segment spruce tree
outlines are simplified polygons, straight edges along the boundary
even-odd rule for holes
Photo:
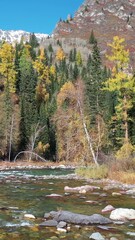
[[[91,59],[90,56],[89,56],[87,64],[87,75],[85,79],[86,80],[85,85],[86,83],[86,102],[87,110],[89,113],[91,117],[91,122],[95,123],[95,119],[97,114],[101,114],[103,106],[102,107],[103,99],[103,94],[105,94],[101,90],[103,78],[102,72],[103,73],[101,65],[101,60],[100,53],[96,42],[93,46]]]
[[[29,45],[33,48],[35,48],[39,46],[38,40],[37,39],[34,33],[32,33],[31,35],[30,33]]]
[[[25,149],[26,148],[33,130],[34,126],[37,122],[37,110],[35,94],[36,94],[37,76],[36,78],[35,72],[33,68],[30,55],[27,48],[24,48],[23,51],[22,55],[20,59],[20,65],[19,63],[20,71],[20,110],[21,114],[20,131],[20,143],[21,149]]]
[[[97,42],[97,41],[94,34],[93,30],[92,30],[90,35],[89,42],[91,44],[96,44]]]

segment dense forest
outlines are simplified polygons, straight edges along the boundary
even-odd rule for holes
[[[134,154],[135,136],[135,81],[134,72],[131,67],[129,53],[126,47],[125,40],[116,36],[112,39],[112,43],[109,44],[109,52],[106,56],[109,68],[103,65],[97,40],[92,31],[88,43],[91,49],[91,53],[85,62],[82,55],[76,48],[71,49],[69,54],[65,54],[61,41],[57,40],[58,49],[55,53],[51,44],[46,48],[41,48],[34,34],[31,34],[29,42],[23,43],[23,39],[19,44],[12,45],[6,42],[0,43],[0,127],[0,156],[1,160],[5,160],[12,161],[18,152],[22,153],[29,152],[27,156],[29,160],[38,156],[55,161],[64,161],[68,163],[79,163],[83,164],[94,163],[97,165],[101,162],[108,156],[114,156],[117,158],[132,158]],[[26,155],[20,153],[20,157],[26,158]]]

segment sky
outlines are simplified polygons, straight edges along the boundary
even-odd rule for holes
[[[1,8],[0,17],[0,29],[5,30],[24,30],[30,32],[51,34],[53,31],[57,23],[60,19],[65,20],[67,19],[67,15],[70,14],[73,16],[76,11],[83,2],[84,4],[84,0],[0,0],[0,10]]]

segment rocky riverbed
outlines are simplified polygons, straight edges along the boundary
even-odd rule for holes
[[[12,240],[15,239],[19,240],[28,239],[55,239],[64,239],[69,240],[73,239],[84,240],[86,239],[111,240],[135,239],[135,207],[134,203],[135,199],[135,185],[130,185],[124,184],[114,181],[108,179],[104,180],[97,180],[93,181],[92,179],[87,180],[78,178],[74,173],[73,169],[66,169],[63,165],[60,169],[54,166],[52,168],[42,169],[16,169],[0,170],[0,239],[6,240],[8,239]]]

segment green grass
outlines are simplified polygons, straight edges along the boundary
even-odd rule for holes
[[[105,165],[98,166],[98,167],[94,165],[91,165],[87,167],[80,167],[75,170],[75,172],[77,175],[88,179],[88,178],[97,179],[107,178],[108,176],[108,167]]]

